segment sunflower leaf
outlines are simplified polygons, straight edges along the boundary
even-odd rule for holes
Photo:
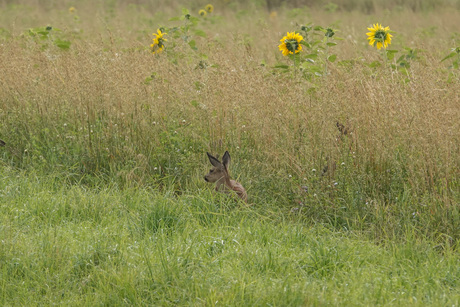
[[[405,55],[401,55],[397,60],[396,62],[399,63],[403,61],[404,61],[406,56]]]
[[[333,42],[329,42],[328,41],[327,46],[334,46],[338,44],[334,42]]]
[[[206,37],[206,33],[204,31],[200,30],[195,30],[195,35],[202,37],[206,38],[204,37]]]
[[[333,62],[331,63],[335,62],[335,61],[337,57],[338,56],[334,54],[328,57],[328,61]]]
[[[70,41],[66,41],[58,39],[55,40],[55,45],[61,49],[66,50],[70,48],[71,43]]]
[[[374,61],[371,63],[367,65],[372,68],[378,67],[382,65],[380,61]]]
[[[399,51],[397,50],[386,50],[386,55],[389,60],[393,60],[395,56],[395,54]]]
[[[457,55],[456,52],[451,52],[450,54],[441,60],[441,62],[442,62]]]
[[[303,40],[300,42],[300,44],[305,46],[309,48],[310,48],[310,44],[307,42]]]
[[[194,40],[192,40],[189,42],[188,43],[191,48],[191,49],[196,50],[197,50],[196,43],[196,41]]]

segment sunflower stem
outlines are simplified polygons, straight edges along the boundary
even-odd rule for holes
[[[325,56],[326,54],[325,62],[325,66],[324,77],[328,76],[327,75],[327,71],[328,59],[328,46],[329,48],[328,43],[329,37],[326,37],[326,47]]]
[[[293,72],[294,77],[294,81],[296,81],[297,77],[296,61],[296,55],[294,52],[293,56],[293,60],[294,74]]]
[[[184,22],[184,26],[183,30],[184,34],[184,41],[187,42],[188,38],[188,19],[186,18]]]
[[[386,69],[387,65],[387,59],[388,61],[387,57],[387,54],[385,46],[383,49],[384,66]]]

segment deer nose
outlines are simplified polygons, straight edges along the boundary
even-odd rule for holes
[[[208,180],[206,176],[205,175],[204,180],[208,182]]]

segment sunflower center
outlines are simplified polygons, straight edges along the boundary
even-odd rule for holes
[[[297,40],[295,39],[286,39],[285,41],[286,47],[289,51],[294,53],[299,48],[299,44]]]
[[[386,32],[382,30],[378,30],[378,32],[377,30],[374,36],[376,41],[384,42],[386,38],[387,33]]]

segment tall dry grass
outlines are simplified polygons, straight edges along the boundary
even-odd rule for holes
[[[272,20],[264,10],[250,14],[227,7],[197,26],[207,34],[206,38],[196,37],[198,51],[192,51],[188,45],[171,38],[168,52],[155,57],[148,50],[152,32],[160,25],[171,26],[175,23],[167,20],[175,7],[166,7],[164,15],[141,6],[100,6],[93,12],[88,4],[77,8],[79,18],[75,19],[62,7],[47,12],[36,6],[7,8],[2,41],[0,46],[2,75],[0,79],[0,136],[8,143],[1,156],[4,161],[19,168],[31,168],[60,173],[66,181],[93,184],[103,181],[129,186],[134,184],[171,187],[180,192],[204,187],[201,178],[207,168],[205,152],[222,153],[228,149],[233,157],[232,172],[246,185],[254,203],[293,207],[315,221],[332,223],[336,227],[373,228],[376,236],[387,235],[407,219],[421,231],[439,232],[458,239],[458,219],[460,152],[459,72],[452,74],[440,60],[458,40],[454,33],[458,12],[431,12],[429,25],[425,16],[403,11],[371,16],[355,12],[348,15],[307,10],[281,10]],[[338,35],[344,38],[334,50],[339,59],[347,62],[329,64],[330,75],[309,81],[272,69],[276,62],[291,64],[279,54],[276,46],[283,33],[297,29],[295,23],[311,22],[325,26],[332,24],[339,29]],[[381,19],[396,31],[392,48],[420,48],[420,58],[413,61],[407,75],[383,68],[372,68],[367,64],[379,59],[379,53],[365,44],[366,26]],[[65,51],[27,34],[27,28],[48,25],[62,29],[61,34],[73,44]],[[341,137],[336,122],[346,125],[353,133]],[[24,20],[23,10],[31,12],[32,19]],[[325,165],[331,166],[324,176],[320,174]],[[308,186],[308,193],[303,192],[300,186]]]

